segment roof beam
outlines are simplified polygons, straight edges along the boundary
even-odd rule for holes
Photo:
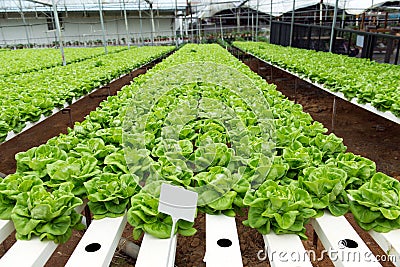
[[[48,3],[47,1],[33,0],[26,0],[26,1],[34,3],[43,5],[47,6],[52,7],[52,4]]]

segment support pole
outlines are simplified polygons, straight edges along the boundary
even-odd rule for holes
[[[335,27],[337,19],[338,5],[338,0],[336,0],[335,5],[333,20],[332,24],[330,40],[329,52],[332,52],[333,48],[334,38],[335,31]]]
[[[259,0],[257,0],[256,11],[257,12],[256,15],[256,27],[255,31],[256,37],[255,39],[257,43],[258,39],[258,35],[259,19]]]
[[[102,31],[103,43],[104,48],[105,52],[105,54],[108,54],[107,47],[106,37],[105,34],[105,30],[103,17],[102,8],[101,0],[98,0],[99,10],[100,19]]]
[[[290,31],[290,35],[289,46],[292,46],[293,36],[294,25],[295,11],[295,0],[293,0],[293,4],[292,15],[291,20]]]
[[[190,1],[189,11],[190,13],[190,23],[191,35],[192,43],[194,43],[194,39],[193,28],[193,20],[192,9],[192,5]]]
[[[252,11],[251,18],[251,22],[252,26],[251,27],[251,31],[252,41],[256,40],[255,39],[254,36],[254,15]]]
[[[0,26],[1,36],[2,34],[2,38],[4,41],[4,43],[7,47],[7,41],[4,35],[3,27]]]
[[[150,7],[151,23],[152,27],[151,34],[151,44],[154,45],[154,37],[155,27],[154,23],[153,8],[153,3],[150,3]]]
[[[346,8],[346,1],[344,1],[344,6],[342,14],[342,19],[341,28],[345,28],[345,22],[346,16],[345,12]]]
[[[175,44],[177,48],[179,44],[178,43],[177,32],[176,34],[177,30],[177,25],[176,27],[177,23],[177,0],[175,0],[175,9],[174,24],[174,32]]]
[[[240,22],[240,8],[237,8],[236,14],[237,24],[237,31],[239,34],[240,30],[240,25],[241,27]]]
[[[335,123],[337,108],[336,100],[336,96],[334,96],[333,100],[332,113],[332,117],[331,124],[332,132],[334,132],[335,127]]]
[[[322,25],[323,21],[323,0],[321,0],[320,5],[320,25]]]
[[[197,24],[198,38],[199,41],[197,42],[201,43],[201,27],[200,22],[201,24],[201,20],[198,16],[197,20]]]
[[[126,40],[128,48],[129,50],[130,46],[129,29],[128,26],[127,13],[126,11],[125,0],[122,0],[123,4],[124,16],[125,25],[126,33]]]
[[[139,15],[140,31],[140,39],[142,46],[144,45],[143,34],[142,16],[141,9],[141,0],[139,0]]]
[[[271,32],[272,20],[273,6],[273,0],[271,0],[270,3],[270,30]]]
[[[62,63],[64,67],[66,64],[65,56],[64,52],[63,43],[61,32],[61,31],[58,14],[57,10],[57,6],[54,0],[52,0],[52,5],[53,9],[54,17],[56,28],[57,37],[59,44],[61,54],[62,58]]]
[[[22,4],[21,0],[19,0],[20,10],[20,14],[23,21],[24,26],[25,30],[26,37],[27,41],[28,47],[30,47],[30,41],[28,32],[27,25],[24,15],[23,11]]]
[[[221,37],[222,41],[224,41],[224,37],[222,23],[222,19],[220,14],[219,21],[220,19],[220,25]]]

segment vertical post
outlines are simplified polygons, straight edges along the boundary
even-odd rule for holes
[[[224,37],[222,23],[222,19],[220,14],[219,18],[220,22],[220,26],[221,36],[222,41],[224,41]]]
[[[3,27],[0,26],[1,36],[2,34],[2,38],[4,41],[4,43],[7,47],[7,41],[4,34]]]
[[[335,27],[337,19],[338,4],[338,0],[336,0],[335,5],[333,20],[332,24],[330,40],[329,52],[332,52],[333,48],[334,39],[335,31]]]
[[[101,0],[98,0],[99,10],[100,19],[102,31],[103,43],[104,48],[105,52],[105,54],[108,54],[107,47],[107,43],[106,41],[105,30],[103,16],[102,9]]]
[[[250,18],[249,14],[250,10],[250,5],[248,1],[247,14],[247,31],[249,31],[250,25]]]
[[[177,30],[177,26],[176,28],[177,22],[177,0],[175,0],[175,9],[174,24],[174,32],[175,44],[177,48],[179,44],[178,43],[177,32],[176,34]]]
[[[24,15],[23,11],[22,4],[21,0],[19,0],[20,10],[20,14],[23,21],[24,26],[25,30],[26,37],[27,41],[28,47],[30,47],[30,41],[28,32],[27,25]]]
[[[140,38],[142,46],[144,45],[143,34],[142,16],[141,9],[141,0],[139,0],[139,15],[140,31]]]
[[[124,13],[124,17],[126,32],[126,40],[128,48],[129,50],[130,46],[129,29],[128,26],[127,13],[126,11],[125,0],[122,0],[123,4]]]
[[[336,105],[336,97],[335,95],[333,100],[332,115],[332,120],[331,122],[332,132],[334,132],[335,124],[337,106]]]
[[[191,35],[192,43],[194,43],[194,39],[193,28],[193,18],[192,9],[192,5],[190,1],[189,11],[190,13],[190,23]]]
[[[320,25],[322,25],[323,21],[323,0],[321,0],[320,5]]]
[[[295,13],[294,15],[295,11],[295,0],[293,0],[293,4],[292,15],[291,20],[290,31],[290,35],[289,46],[292,46],[293,35],[294,23]]]
[[[155,27],[154,23],[153,8],[153,4],[151,1],[150,5],[150,9],[151,23],[152,27],[151,34],[151,44],[154,45],[154,37]]]
[[[254,16],[253,11],[251,17],[251,22],[252,26],[251,27],[251,31],[252,41],[254,41],[255,40],[254,35]]]
[[[157,33],[156,37],[158,36],[162,36],[160,34],[160,19],[159,10],[159,6],[157,3],[157,15],[156,13],[157,19]]]
[[[256,15],[256,27],[255,31],[256,39],[255,39],[257,43],[258,39],[258,35],[259,19],[259,0],[257,0],[256,11],[257,12]]]
[[[271,0],[270,3],[270,32],[271,30],[272,24],[272,20],[273,6],[273,0]]]
[[[197,24],[198,36],[199,43],[201,43],[201,24],[200,26],[201,22],[201,20],[198,16],[197,20]]]
[[[59,20],[57,9],[57,6],[54,0],[52,0],[52,4],[54,16],[55,23],[56,27],[57,37],[59,44],[60,49],[62,58],[62,63],[64,67],[66,64],[65,56],[63,46],[63,41],[62,41],[60,25]]]
[[[179,19],[180,29],[180,37],[183,39],[181,40],[183,43],[184,38],[183,27],[183,18],[181,15]],[[178,44],[179,46],[179,43]]]
[[[346,1],[344,1],[344,5],[342,15],[342,19],[341,28],[345,28],[345,20],[346,16],[345,12],[346,8]]]
[[[240,8],[237,8],[236,12],[237,24],[237,32],[240,32]]]

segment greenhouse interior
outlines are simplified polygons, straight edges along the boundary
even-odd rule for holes
[[[0,0],[0,212],[0,266],[78,266],[195,267],[374,266],[400,266],[400,1],[365,0]]]

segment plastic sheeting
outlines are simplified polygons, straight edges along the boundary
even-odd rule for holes
[[[229,9],[233,9],[242,4],[247,7],[257,10],[257,0],[203,0],[187,0],[191,3],[194,10],[200,18],[210,17],[223,10]],[[348,14],[360,14],[372,7],[379,6],[386,2],[396,2],[392,0],[339,0],[338,8],[345,9]],[[271,14],[271,1],[272,3],[272,16],[280,16],[285,13],[292,11],[293,5],[293,0],[258,0],[258,10],[267,14]],[[98,0],[56,0],[59,10],[66,9],[70,11],[79,10],[98,10]],[[53,0],[22,0],[23,9],[28,10],[39,10],[44,6],[37,3],[42,3],[46,5],[51,5]],[[154,9],[175,9],[175,0],[152,0]],[[118,10],[122,8],[122,0],[101,0],[104,10]],[[2,0],[0,3],[0,12],[6,10],[19,10],[19,5],[17,0]],[[295,9],[303,8],[314,5],[319,4],[321,0],[295,0]],[[139,0],[124,0],[126,5],[127,10],[137,10],[138,6]],[[182,9],[186,7],[186,0],[177,0],[178,9]],[[335,6],[335,0],[323,0],[324,5]],[[149,7],[145,0],[140,0],[143,8]]]
[[[59,11],[69,10],[70,11],[98,11],[98,0],[55,0]],[[22,0],[21,2],[23,11],[41,11],[48,10],[52,5],[52,0]],[[18,0],[0,0],[0,13],[6,11],[19,11],[21,7]],[[153,9],[168,10],[175,9],[175,0],[150,0],[153,4]],[[123,6],[123,0],[101,0],[102,4],[103,10],[122,10]],[[139,10],[139,0],[124,0],[125,4],[127,10]],[[186,0],[177,0],[177,5],[180,10],[186,8]],[[149,4],[144,0],[140,0],[141,9],[149,9]]]
[[[393,0],[339,0],[337,8],[346,10],[347,13],[354,15],[364,13],[368,8],[379,6],[386,2],[396,2]],[[289,0],[258,0],[258,10],[267,14],[271,14],[271,1],[272,3],[272,16],[280,16],[285,13],[293,11],[293,1]],[[203,18],[212,16],[222,10],[236,8],[242,1],[233,1],[229,3],[225,0],[201,0],[203,8],[198,15]],[[321,0],[295,0],[295,10],[306,7],[319,4]],[[244,7],[249,7],[257,11],[257,0],[250,0],[244,4]],[[323,0],[323,4],[334,7],[336,2],[335,0]]]

